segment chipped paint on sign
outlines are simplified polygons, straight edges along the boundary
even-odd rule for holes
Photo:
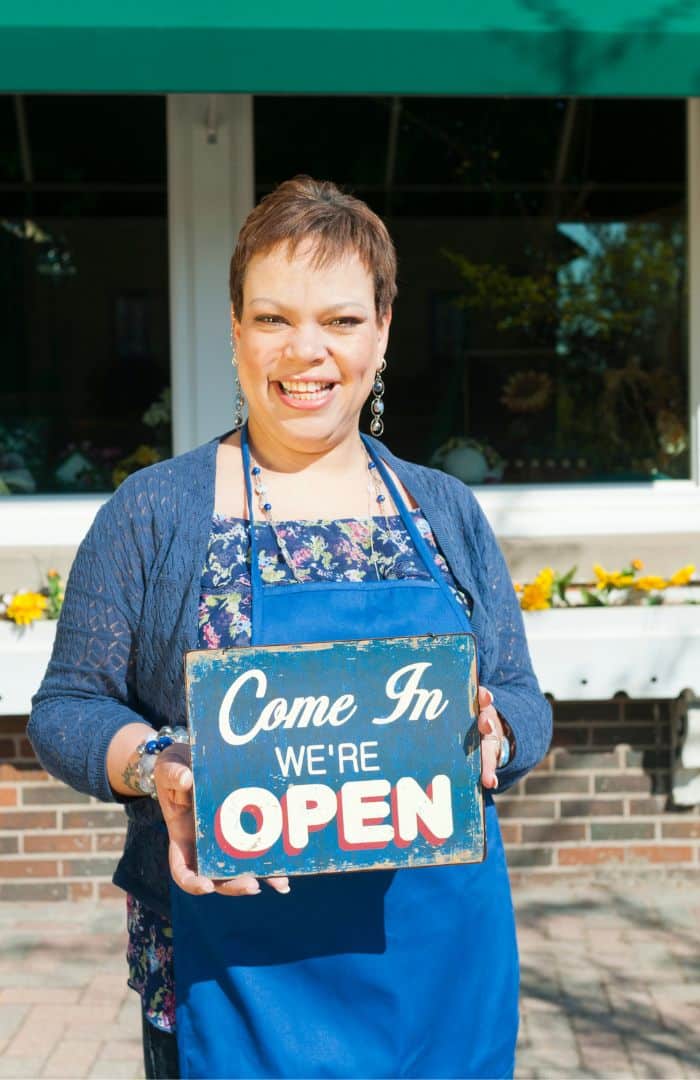
[[[474,636],[466,633],[344,642],[191,651],[185,657],[187,707],[192,743],[198,872],[223,879],[245,871],[261,876],[417,866],[484,860],[484,823],[477,716],[477,669]]]

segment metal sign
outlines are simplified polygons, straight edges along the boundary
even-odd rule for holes
[[[185,658],[187,704],[192,746],[198,872],[224,879],[246,871],[262,876],[474,862],[484,859],[484,826],[477,713],[476,649],[471,633],[358,641],[192,651]]]

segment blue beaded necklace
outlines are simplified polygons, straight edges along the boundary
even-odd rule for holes
[[[272,515],[272,506],[267,497],[268,493],[263,479],[261,467],[253,459],[251,454],[251,473],[254,491],[258,501],[258,506],[271,529],[282,557],[292,574],[296,582],[301,583],[292,557],[289,551],[285,538],[278,533]],[[374,545],[374,531],[375,527],[371,504],[372,494],[378,506],[383,512],[387,533],[391,535],[386,508],[386,496],[382,489],[382,482],[375,463],[370,457],[366,449],[368,476],[368,494],[370,501],[367,523],[370,546],[370,561],[374,567],[377,579],[382,580]]]

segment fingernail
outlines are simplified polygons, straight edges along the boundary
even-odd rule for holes
[[[494,782],[493,786],[495,788],[493,789],[498,788],[498,778],[494,773]]]
[[[277,889],[278,892],[283,895],[289,894],[291,892],[291,888],[288,884],[286,887]]]
[[[215,891],[215,887],[212,881],[205,881],[202,886],[204,893],[211,893]]]
[[[246,894],[251,895],[255,895],[261,892],[260,885],[256,883],[246,887]]]

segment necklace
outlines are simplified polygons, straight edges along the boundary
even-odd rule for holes
[[[251,473],[254,491],[258,501],[258,506],[271,530],[283,559],[297,583],[302,583],[304,579],[300,578],[284,537],[278,533],[272,514],[272,505],[269,501],[268,494],[264,481],[261,468],[251,456]],[[363,445],[367,459],[367,467],[369,475],[367,488],[368,492],[368,511],[367,524],[370,548],[370,560],[375,570],[377,580],[381,580],[377,556],[374,545],[374,516],[372,512],[372,495],[383,513],[387,533],[390,533],[386,504],[386,496],[382,490],[382,486],[376,463],[370,456],[367,450]]]

